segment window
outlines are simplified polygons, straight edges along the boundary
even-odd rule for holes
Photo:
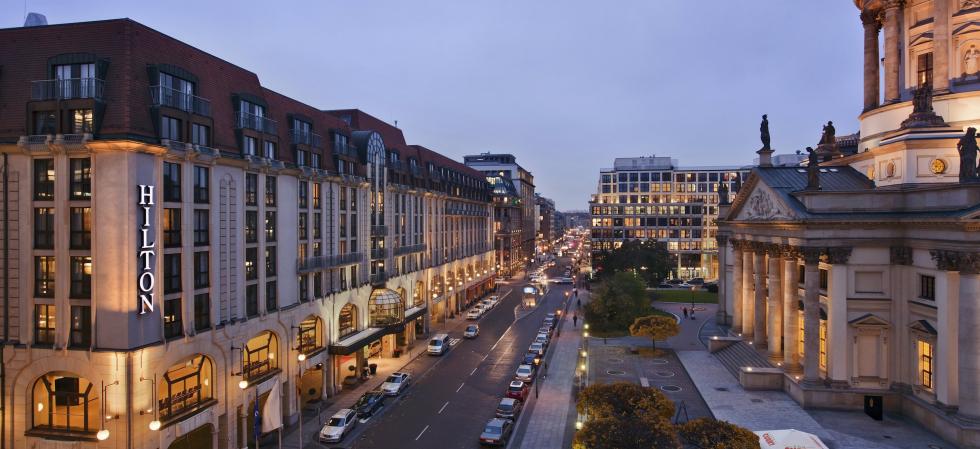
[[[194,288],[197,289],[205,288],[209,287],[209,252],[207,251],[194,252]]]
[[[161,122],[160,135],[161,139],[166,139],[176,141],[182,141],[181,124],[181,120],[171,117],[165,116],[161,116]]]
[[[177,253],[175,254],[164,254],[164,264],[163,268],[164,274],[164,294],[177,293],[181,291],[181,254]]]
[[[183,335],[181,309],[182,309],[181,298],[166,299],[164,303],[164,313],[163,317],[164,323],[164,332],[167,339],[178,337]]]
[[[208,293],[202,293],[194,296],[194,329],[197,331],[202,331],[207,330],[211,327],[210,316],[210,298]]]
[[[205,406],[213,402],[214,381],[213,374],[213,365],[210,359],[200,354],[197,354],[170,367],[158,382],[158,390],[157,395],[159,419],[166,421],[172,421],[183,414]]]
[[[267,277],[275,277],[277,271],[276,246],[266,247],[265,250],[266,274]]]
[[[54,200],[54,186],[55,176],[54,163],[53,159],[34,159],[34,199],[40,201],[45,201]]]
[[[205,147],[210,146],[210,127],[196,123],[191,124],[192,138],[191,143]]]
[[[917,55],[917,66],[916,64],[918,86],[932,85],[933,63],[932,53],[931,52]]]
[[[266,283],[266,308],[267,312],[272,312],[278,310],[277,295],[277,290],[276,281],[271,281]]]
[[[34,249],[54,249],[54,208],[34,208]]]
[[[347,189],[342,187],[338,189],[340,194],[339,203],[339,207],[342,211],[347,209]]]
[[[321,185],[318,183],[312,183],[313,208],[318,209],[321,207]]]
[[[355,188],[350,188],[350,210],[352,211],[356,211],[357,209],[357,192]]]
[[[258,264],[257,255],[257,248],[251,247],[253,248],[246,248],[245,266],[245,270],[246,280],[253,280],[257,279],[257,262]]]
[[[270,159],[277,159],[277,147],[275,142],[265,141],[264,144],[264,157]]]
[[[69,112],[72,119],[70,131],[74,134],[93,133],[93,109],[78,109],[69,111]]]
[[[296,153],[296,164],[299,166],[306,166],[308,157],[307,159],[308,152],[303,150],[298,150],[297,148]]]
[[[313,273],[314,293],[314,297],[323,297],[322,280],[322,275],[319,273]]]
[[[209,202],[209,171],[208,167],[194,166],[194,202],[206,204]]]
[[[246,286],[246,315],[249,317],[253,317],[258,315],[258,301],[257,284],[251,284]]]
[[[181,209],[175,208],[165,208],[163,216],[163,227],[164,247],[168,248],[181,247]]]
[[[163,200],[166,202],[181,202],[181,168],[179,163],[164,162],[163,167],[163,177],[164,185]]]
[[[194,111],[194,83],[190,81],[165,73],[159,73],[159,84],[161,88],[159,90],[160,97],[159,101],[161,105],[167,106],[186,111]]]
[[[298,238],[301,240],[306,240],[308,237],[308,214],[304,212],[300,212],[298,215]]]
[[[917,369],[919,385],[930,390],[934,388],[933,378],[934,370],[933,366],[934,352],[934,345],[930,342],[922,340],[917,341],[918,364]]]
[[[820,369],[825,370],[827,369],[827,321],[822,318],[819,322],[819,364]]]
[[[55,291],[55,260],[54,256],[35,256],[35,279],[34,283],[35,297],[48,298],[53,298]]]
[[[194,246],[207,246],[209,243],[209,210],[205,209],[194,209]]]
[[[353,304],[346,304],[340,311],[338,319],[338,329],[340,338],[342,338],[357,332],[356,328],[357,310]]]
[[[91,245],[91,230],[92,226],[91,219],[91,208],[87,207],[74,207],[70,209],[70,249],[89,249]]]
[[[265,193],[265,205],[268,207],[276,207],[276,176],[266,176]]]
[[[253,173],[247,173],[245,179],[245,198],[246,206],[257,206],[258,181],[258,175]]]
[[[321,239],[321,228],[322,214],[318,212],[313,214],[313,239]]]
[[[308,208],[308,183],[305,181],[300,181],[298,184],[298,202],[299,208],[303,209]]]
[[[309,275],[298,276],[298,281],[299,301],[304,302],[309,301],[309,294],[308,279]]]
[[[91,293],[92,258],[89,256],[73,256],[70,258],[71,264],[71,268],[70,298],[75,299],[91,299]]]
[[[311,162],[310,166],[314,168],[320,168],[321,166],[320,159],[320,155],[316,153],[312,153],[311,156]]]
[[[276,242],[276,211],[267,211],[266,214],[265,222],[266,242]]]
[[[58,133],[56,124],[57,122],[55,114],[53,111],[41,111],[33,113],[33,134],[38,135],[50,135]]]
[[[71,176],[69,196],[71,200],[87,200],[91,199],[91,162],[89,158],[72,158],[70,161],[70,172]]]
[[[254,156],[258,155],[258,140],[254,137],[244,136],[243,145],[243,155]]]
[[[803,360],[804,352],[805,344],[804,346],[805,336],[805,319],[804,314],[802,309],[800,309],[797,314],[798,339],[797,344],[797,351],[800,357],[800,360]]]
[[[246,243],[257,243],[257,211],[246,211],[245,216],[245,239]]]
[[[38,345],[53,345],[55,340],[55,333],[56,317],[54,305],[40,304],[36,304],[35,310],[34,343]]]
[[[819,269],[819,289],[824,290],[828,289],[829,281],[829,275],[828,270],[824,269]]]
[[[919,297],[920,299],[935,300],[935,277],[931,276],[924,275],[920,275],[920,290]]]
[[[91,344],[91,310],[89,306],[70,306],[71,316],[69,343],[70,347],[89,347]]]

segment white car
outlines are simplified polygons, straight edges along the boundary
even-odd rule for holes
[[[492,295],[488,297],[488,298],[492,303],[494,307],[500,303],[500,297],[496,295]]]
[[[319,434],[319,441],[325,443],[339,442],[357,424],[356,412],[351,409],[341,409],[331,417],[328,421],[322,428]]]
[[[409,386],[411,374],[403,372],[395,372],[388,376],[384,383],[381,385],[381,389],[384,394],[388,396],[396,396]]]
[[[515,373],[515,379],[528,383],[532,382],[534,377],[534,373],[532,365],[521,364],[518,368]]]
[[[536,352],[540,355],[544,355],[545,349],[544,345],[541,343],[536,342],[531,344],[528,350],[530,352]]]
[[[474,307],[467,312],[466,317],[467,320],[475,320],[479,319],[482,315],[482,309],[478,307]]]
[[[479,334],[480,330],[478,325],[474,324],[469,324],[465,329],[463,334],[464,338],[476,338]]]
[[[480,301],[480,303],[483,307],[484,310],[487,311],[493,308],[496,304],[492,300],[488,299],[484,299]]]
[[[545,346],[547,346],[549,342],[549,338],[547,333],[538,333],[534,341],[534,343],[540,343]]]

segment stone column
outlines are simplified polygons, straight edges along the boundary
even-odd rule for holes
[[[768,265],[767,269],[768,277],[767,300],[767,325],[768,347],[768,358],[775,364],[783,360],[782,346],[783,342],[783,309],[782,305],[783,293],[781,279],[782,273],[780,248],[774,245],[768,250]]]
[[[879,107],[879,96],[880,98],[879,85],[880,74],[879,65],[879,44],[878,37],[880,28],[879,11],[875,10],[866,10],[861,12],[861,18],[864,29],[864,112]]]
[[[754,311],[755,307],[754,294],[754,277],[753,252],[749,250],[750,246],[746,246],[741,254],[743,260],[742,281],[742,337],[750,340],[754,333]]]
[[[783,261],[783,337],[783,365],[786,371],[792,373],[798,373],[801,369],[799,357],[798,341],[799,337],[798,332],[798,266],[796,258],[791,255]]]
[[[901,43],[900,34],[900,22],[899,17],[901,12],[902,0],[887,0],[885,3],[884,43],[885,53],[885,103],[900,101],[901,90],[899,85],[900,75],[900,60],[901,56],[900,47]]]
[[[828,257],[828,262],[832,265],[830,269],[827,292],[827,306],[828,310],[827,337],[828,376],[832,386],[839,388],[845,388],[850,386],[849,360],[847,348],[848,342],[847,297],[848,293],[847,272],[847,263],[852,250],[850,247],[835,247],[827,249]]]
[[[732,331],[738,335],[743,332],[742,322],[743,318],[743,276],[744,260],[742,248],[744,242],[736,240],[732,240],[733,252],[733,265],[732,276],[733,286],[730,294],[732,297]]]
[[[804,368],[804,376],[803,383],[812,386],[820,385],[819,354],[819,313],[820,309],[819,300],[819,271],[818,267],[820,251],[815,248],[803,248],[803,255],[805,267],[804,274]]]
[[[933,14],[934,18],[933,31],[933,91],[943,93],[948,92],[950,75],[949,64],[950,57],[949,8],[949,0],[933,0],[934,9]]]
[[[950,407],[957,406],[959,385],[958,378],[960,374],[958,364],[960,340],[963,336],[958,331],[960,319],[970,307],[965,304],[966,310],[960,310],[961,284],[961,278],[958,266],[946,267],[947,271],[936,277],[935,288],[935,293],[938,335],[936,337],[934,376],[934,387],[937,403]],[[975,340],[970,346],[964,346],[968,348],[976,344]],[[976,390],[974,386],[968,390]]]
[[[961,350],[954,354],[954,358],[958,353],[958,369],[959,413],[975,420],[980,419],[980,391],[975,384],[980,376],[980,353],[977,349],[977,343],[980,339],[980,304],[977,300],[980,296],[980,254],[973,253],[967,260],[969,262],[961,265],[959,292],[959,300],[958,318],[959,324],[958,343]]]
[[[766,313],[766,266],[765,262],[766,254],[763,248],[757,248],[754,253],[753,261],[754,275],[754,318],[753,323],[754,331],[752,343],[758,348],[764,348],[767,346]]]
[[[716,323],[724,324],[728,324],[728,317],[727,304],[730,298],[727,286],[728,275],[727,272],[727,249],[728,235],[718,235],[716,238],[718,245],[718,299],[718,309],[716,315]]]

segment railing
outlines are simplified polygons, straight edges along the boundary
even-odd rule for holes
[[[151,86],[152,105],[157,106],[164,106],[182,110],[203,116],[211,117],[211,105],[210,100],[164,86]]]
[[[209,147],[201,145],[194,145],[193,148],[196,152],[207,155],[212,156],[217,156],[218,152],[216,149]]]
[[[333,154],[343,156],[354,157],[356,158],[358,153],[356,147],[348,144],[340,144],[335,142],[333,146]]]
[[[72,147],[79,147],[83,145],[88,141],[92,139],[92,134],[86,133],[82,133],[78,134],[65,134],[55,137],[55,145],[59,144]]]
[[[422,243],[423,244],[418,244],[398,247],[394,249],[394,255],[397,256],[419,252],[424,252],[426,249],[426,244]]]
[[[412,165],[411,167],[410,165],[410,173],[415,177],[420,177],[422,176],[422,172],[420,167],[416,165]]]
[[[388,252],[386,248],[376,248],[371,250],[371,258],[374,259],[382,259],[387,258]]]
[[[104,80],[96,78],[71,78],[69,79],[60,79],[40,80],[32,82],[32,101],[38,101],[51,100],[92,98],[101,101],[104,97]]]
[[[387,235],[387,227],[384,225],[371,225],[370,228],[371,236],[378,236],[378,237]]]
[[[301,272],[318,271],[351,264],[359,263],[364,260],[362,253],[348,253],[348,254],[317,256],[310,257],[297,261],[297,271]]]
[[[298,129],[292,129],[290,134],[292,143],[307,145],[317,148],[322,148],[322,137],[318,134]]]
[[[376,286],[385,283],[388,279],[388,275],[386,271],[381,271],[377,273],[370,275],[369,280],[371,284]]]
[[[389,167],[393,170],[400,171],[404,171],[405,169],[405,164],[403,161],[399,160],[395,160],[393,161],[389,161],[388,163]]]
[[[236,125],[238,129],[245,128],[252,129],[269,134],[277,134],[277,122],[262,116],[260,116],[247,112],[241,111],[237,113]]]

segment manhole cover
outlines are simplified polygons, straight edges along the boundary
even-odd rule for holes
[[[764,401],[761,399],[754,398],[750,400],[752,401],[750,402],[757,403],[761,403]]]
[[[671,392],[678,392],[682,390],[682,388],[678,386],[672,385],[665,385],[660,387],[662,391]]]
[[[624,360],[620,358],[608,358],[607,361],[611,363],[619,364],[624,362]]]
[[[676,374],[675,373],[667,371],[657,371],[655,374],[660,377],[672,377]]]
[[[655,359],[651,361],[651,363],[659,365],[664,365],[668,363],[668,361],[664,359]]]
[[[624,371],[616,370],[607,370],[606,373],[610,375],[624,375],[625,373]]]

